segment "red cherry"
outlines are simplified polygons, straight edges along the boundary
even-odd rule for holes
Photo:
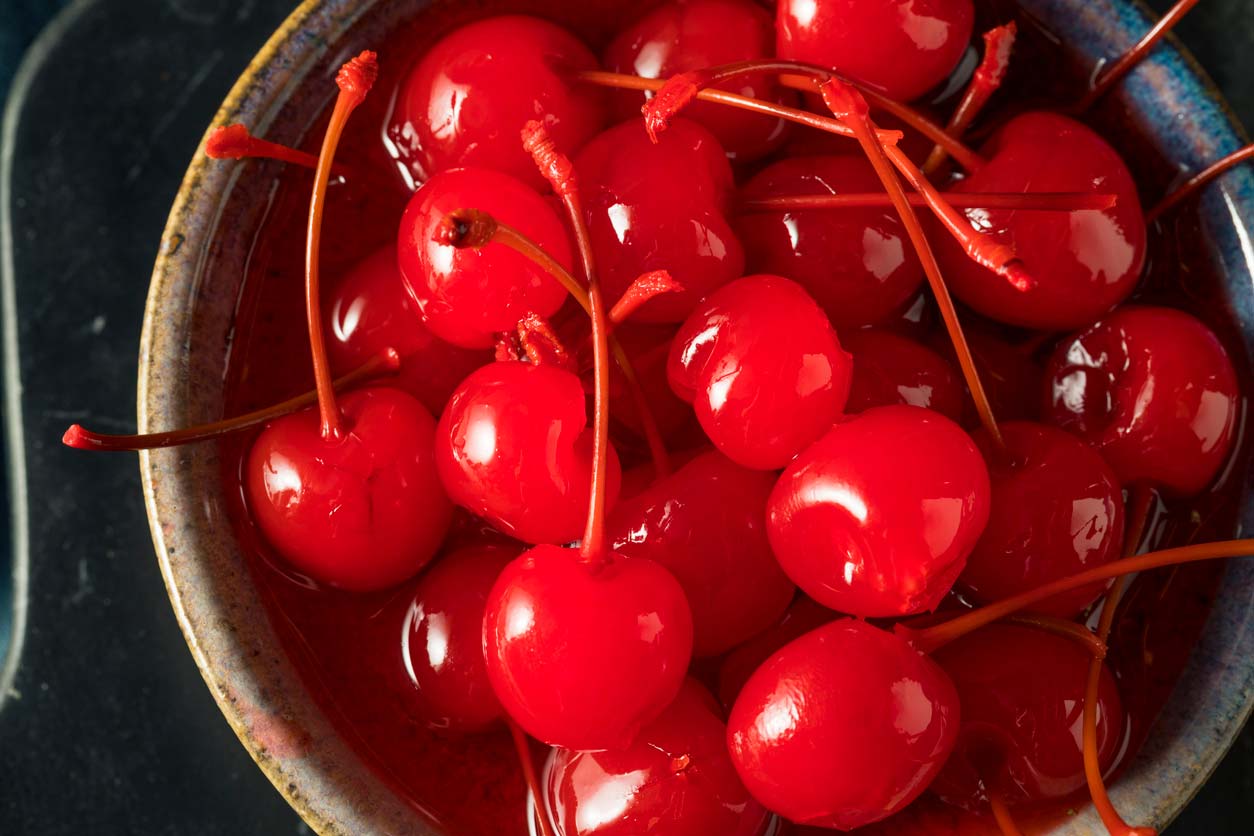
[[[816,300],[837,328],[880,323],[901,308],[918,290],[925,275],[893,209],[853,208],[849,209],[746,213],[737,217],[736,225],[751,271],[784,275],[800,283]],[[755,175],[742,189],[741,196],[748,200],[785,196],[829,195],[883,191],[880,181],[864,156],[791,157],[774,163]]]
[[[594,86],[573,84],[564,76],[568,70],[596,69],[598,60],[578,38],[552,23],[523,15],[505,15],[478,21],[455,30],[430,48],[404,81],[398,93],[395,115],[388,135],[419,182],[447,169],[463,166],[483,167],[517,177],[535,189],[545,189],[545,181],[519,141],[524,124],[543,113],[549,134],[562,149],[577,150],[604,125],[604,94]]]
[[[959,705],[954,686],[937,664],[894,635],[860,621],[844,619],[819,628],[790,643],[767,660],[745,685],[730,714],[727,739],[734,765],[751,794],[767,808],[795,822],[845,830],[876,822],[902,809],[928,786],[952,750],[958,731]]]
[[[914,341],[886,330],[874,329],[852,329],[844,333],[842,344],[854,357],[852,382],[846,412],[855,413],[878,406],[895,405],[911,405],[932,409],[956,421],[961,419],[966,405],[962,379],[952,365],[937,353]]]
[[[309,409],[275,421],[259,435],[248,454],[244,484],[252,517],[270,542],[293,567],[322,583],[356,591],[386,588],[416,574],[435,554],[449,525],[452,510],[437,476],[432,448],[435,422],[425,408],[410,396],[396,389],[373,388],[353,392],[338,399],[347,430],[335,440],[322,437],[318,412]]]
[[[556,748],[545,768],[544,789],[546,806],[562,836],[637,836],[646,832],[654,836],[758,836],[765,831],[772,816],[750,797],[731,763],[726,744],[726,725],[712,708],[713,700],[700,684],[688,678],[673,702],[660,716],[643,729],[631,747],[603,752],[582,752]]]
[[[755,671],[771,656],[787,644],[818,627],[835,620],[838,616],[829,609],[818,604],[804,595],[798,595],[781,618],[773,625],[726,654],[719,666],[717,674],[717,687],[719,700],[729,711],[745,684]]]
[[[575,374],[553,366],[537,366],[515,361],[492,362],[469,376],[452,396],[436,431],[435,457],[441,479],[453,502],[484,518],[509,535],[529,543],[565,543],[580,539],[588,509],[593,443],[582,385]],[[608,499],[612,505],[621,477],[617,456],[611,447]]]
[[[962,708],[956,748],[931,789],[947,802],[972,810],[986,808],[989,789],[1007,804],[1064,798],[1086,787],[1080,731],[1090,657],[1084,648],[1069,639],[1040,630],[1011,624],[993,624],[949,644],[935,654],[934,659],[952,679]],[[1118,752],[1125,725],[1122,706],[1113,676],[1103,667],[1099,689],[1098,710],[1099,762],[1108,769]]]
[[[671,386],[678,395],[694,404],[699,422],[715,446],[734,462],[755,469],[779,469],[826,431],[842,412],[850,385],[853,361],[843,349],[824,313],[800,285],[778,276],[756,275],[740,279],[709,295],[682,325],[671,347],[668,371]]]
[[[684,289],[679,292],[666,293],[644,304],[632,317],[639,322],[681,322],[704,295],[743,273],[744,253],[726,218],[733,186],[731,169],[721,146],[709,131],[693,122],[679,119],[653,144],[639,118],[600,133],[575,159],[589,229],[607,302],[614,304],[640,274],[665,269]]]
[[[1142,482],[1185,496],[1198,493],[1211,482],[1227,460],[1234,444],[1241,396],[1235,371],[1225,349],[1213,332],[1191,315],[1172,309],[1156,307],[1123,307],[1085,331],[1060,343],[1047,366],[1044,414],[1047,421],[1079,436],[1098,450],[1124,485]]]
[[[780,0],[777,9],[777,55],[782,58],[804,61],[833,69],[852,80],[861,82],[896,99],[912,100],[941,83],[954,69],[968,47],[974,24],[974,8],[971,0]]]
[[[783,473],[767,505],[767,528],[773,549],[785,571],[801,589],[817,601],[839,611],[863,617],[899,616],[934,609],[952,586],[984,528],[989,515],[990,492],[988,471],[972,439],[957,424],[933,411],[911,406],[878,407],[843,420],[798,456]]]
[[[426,327],[405,289],[396,261],[396,250],[392,245],[379,249],[356,264],[336,285],[326,307],[328,314],[328,348],[333,368],[337,374],[347,373],[388,347],[394,348],[401,356],[401,369],[389,383],[413,395],[434,414],[440,414],[456,386],[475,369],[491,361],[491,354],[456,347],[434,336]]]
[[[445,555],[421,576],[406,610],[401,630],[401,654],[407,678],[416,690],[414,701],[418,716],[431,727],[461,732],[479,731],[498,721],[504,713],[488,679],[482,641],[482,626],[487,596],[503,569],[518,553],[517,549],[493,545],[473,545]]]
[[[619,502],[610,515],[606,528],[613,550],[626,557],[648,557],[668,569],[682,586],[692,611],[694,630],[694,652],[700,657],[720,654],[769,626],[784,612],[796,591],[773,557],[765,530],[765,506],[775,480],[773,473],[744,469],[717,452],[707,452],[637,496]]]
[[[608,70],[656,79],[665,79],[679,73],[738,61],[769,57],[773,50],[773,22],[769,12],[749,0],[675,0],[658,8],[618,34],[605,51],[604,62]],[[759,158],[777,148],[786,139],[788,122],[716,105],[696,103],[685,114],[711,131],[732,159],[740,162]],[[767,74],[753,74],[718,85],[722,89],[757,99],[781,101],[779,85]],[[619,119],[638,118],[645,96],[619,94],[613,99]]]
[[[935,235],[936,252],[954,295],[977,311],[999,321],[1040,330],[1057,330],[1087,326],[1126,298],[1135,286],[1146,257],[1146,230],[1134,180],[1116,151],[1094,131],[1067,117],[1047,112],[1027,112],[1007,122],[984,147],[989,163],[954,186],[953,192],[1075,192],[1116,194],[1118,203],[1111,209],[1046,213],[980,209],[963,210],[974,225],[997,240],[1012,245],[1019,259],[1038,280],[1033,288],[1022,291],[975,262],[947,235]]]
[[[493,346],[496,333],[513,330],[519,320],[531,312],[546,317],[556,312],[568,296],[566,290],[552,277],[525,256],[499,243],[489,243],[481,248],[460,248],[437,240],[437,234],[449,213],[465,208],[482,210],[522,232],[569,270],[573,262],[567,231],[553,206],[520,180],[493,171],[467,168],[444,172],[432,178],[414,193],[400,222],[397,260],[408,291],[422,313],[426,325],[440,338],[469,349]]]
[[[1047,425],[1024,422],[1007,422],[1000,425],[1005,449],[1000,449],[983,431],[974,435],[988,466],[991,483],[991,506],[989,522],[971,554],[958,584],[980,603],[999,600],[1121,557],[1124,528],[1124,510],[1119,481],[1099,454],[1077,438]],[[1105,585],[1099,584],[1059,596],[1032,609],[1061,617],[1073,617],[1096,598]]]
[[[505,710],[531,735],[551,745],[580,750],[612,749],[630,746],[641,728],[659,716],[680,690],[692,653],[692,618],[681,587],[669,573],[654,561],[641,558],[627,559],[612,554],[588,563],[575,550],[543,545],[525,553],[507,566],[489,597],[484,620],[484,644],[489,678]]]

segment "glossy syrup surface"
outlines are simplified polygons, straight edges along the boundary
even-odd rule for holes
[[[401,635],[414,581],[384,593],[350,594],[323,588],[286,570],[249,520],[240,489],[240,465],[253,437],[223,441],[224,472],[240,542],[274,627],[314,697],[351,746],[424,817],[457,835],[525,833],[525,788],[508,735],[502,730],[456,736],[428,728],[419,716],[402,657]],[[282,171],[266,219],[257,231],[238,307],[227,378],[226,414],[236,414],[311,389],[313,384],[302,302],[304,228],[311,174],[289,167]],[[338,158],[369,174],[370,185],[336,184],[329,193],[321,263],[328,287],[360,259],[392,241],[409,192],[384,142],[392,96],[408,68],[436,39],[459,23],[496,12],[535,11],[510,0],[436,5],[377,46],[383,59],[381,78],[347,130]],[[1133,586],[1112,641],[1110,660],[1129,719],[1124,762],[1140,747],[1170,692],[1203,625],[1224,567],[1204,564],[1142,576]],[[1186,208],[1150,232],[1149,266],[1135,299],[1182,308],[1204,320],[1229,347],[1241,346],[1235,319],[1227,308],[1194,212]],[[1066,62],[1057,44],[1023,19],[1008,85],[989,106],[994,121],[1031,103],[1073,101],[1085,72]],[[1169,501],[1155,518],[1146,547],[1228,537],[1233,532],[1250,457],[1244,442],[1215,487],[1191,501]],[[1136,176],[1143,202],[1152,202],[1166,189],[1175,174],[1113,109],[1097,113],[1091,123],[1118,148]],[[991,821],[945,806],[927,794],[901,814],[862,833],[997,834]],[[598,54],[624,17],[590,15],[579,3],[544,4],[546,16],[572,27]],[[1068,816],[1068,806],[1055,804],[1037,811],[1015,810],[1020,826],[1033,833]],[[459,511],[445,551],[489,537],[478,522]],[[1007,18],[1014,8],[1004,0],[979,3],[976,32]],[[316,152],[325,116],[306,131],[305,147]],[[1232,350],[1246,392],[1250,376],[1242,351]],[[1070,66],[1072,72],[1040,73],[1040,67]],[[754,170],[738,170],[738,183],[744,183]]]

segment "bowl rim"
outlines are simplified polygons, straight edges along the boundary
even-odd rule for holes
[[[283,693],[282,685],[296,674],[281,658],[256,659],[258,652],[272,652],[277,641],[268,621],[246,634],[235,629],[218,602],[197,593],[188,573],[210,571],[198,563],[202,557],[183,549],[189,536],[182,529],[178,491],[180,456],[174,451],[144,451],[139,458],[145,505],[161,572],[176,618],[197,666],[227,722],[262,771],[304,821],[320,834],[431,832],[419,822],[414,806],[400,799],[345,743],[303,688],[295,695]],[[180,396],[176,381],[189,375],[188,356],[176,350],[179,319],[170,312],[191,314],[186,287],[194,287],[208,244],[216,233],[217,209],[228,200],[237,172],[203,155],[201,141],[178,190],[162,235],[146,303],[140,347],[137,404],[139,432],[149,432]],[[251,60],[214,116],[209,127],[238,121],[246,113],[252,127],[260,127],[306,77],[310,69],[360,17],[373,11],[381,0],[302,0]],[[1226,715],[1182,784],[1163,788],[1167,795],[1153,799],[1139,798],[1164,826],[1186,806],[1215,768],[1254,709],[1254,661],[1245,662],[1244,693],[1236,699],[1237,710]],[[1202,92],[1219,111],[1230,135],[1242,139],[1245,133],[1203,68],[1174,36],[1146,62],[1181,61],[1190,90]],[[1116,42],[1134,41],[1132,24],[1155,19],[1140,0],[1105,0],[1091,6],[1116,9],[1132,18],[1111,22]],[[1100,833],[1105,831],[1091,807],[1066,822],[1067,834]],[[1039,16],[1040,8],[1064,4],[1068,0],[1028,0],[1020,3]],[[208,231],[203,242],[189,242],[183,230],[199,225]],[[1254,200],[1244,193],[1238,201],[1246,218],[1254,217]],[[1111,790],[1116,802],[1129,801],[1129,787],[1118,784]],[[1124,85],[1143,84],[1135,72]],[[269,75],[274,66],[283,66],[287,74]],[[1222,178],[1207,193],[1224,187]]]

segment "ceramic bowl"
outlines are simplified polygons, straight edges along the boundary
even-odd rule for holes
[[[409,805],[378,779],[336,733],[306,691],[269,623],[227,518],[215,445],[143,453],[141,464],[146,503],[161,571],[188,645],[223,714],[266,775],[313,829],[322,834],[434,834]],[[220,418],[223,375],[234,309],[249,245],[277,167],[215,163],[198,154],[190,166],[170,214],[151,283],[140,356],[138,409],[141,432]],[[1254,594],[1254,563],[1236,560],[1229,567],[1209,624],[1148,745],[1113,790],[1114,800],[1132,822],[1164,826],[1189,801],[1238,734],[1254,702],[1254,640],[1249,602]],[[283,24],[240,78],[211,125],[244,122],[268,137],[291,143],[328,101],[327,85],[306,85],[307,78],[325,81],[344,58],[378,41],[396,22],[419,12],[427,0],[306,0]],[[1183,50],[1173,44],[1161,48],[1124,83],[1110,107],[1124,110],[1163,156],[1184,171],[1195,171],[1242,144],[1241,132],[1203,72]],[[1247,237],[1254,215],[1254,177],[1235,171],[1211,187],[1201,203],[1201,226],[1210,254],[1225,279],[1221,294],[1243,327],[1243,350],[1254,349],[1254,290],[1250,287],[1254,248]],[[1151,25],[1144,7],[1119,0],[1027,0],[1023,4],[1089,60],[1118,54]],[[1058,834],[1098,834],[1106,832],[1090,809],[1059,825]],[[1244,529],[1254,522],[1254,504],[1243,503]],[[543,0],[532,0],[532,10],[543,10]]]

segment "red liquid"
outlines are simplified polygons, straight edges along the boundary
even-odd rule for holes
[[[352,595],[319,588],[290,574],[259,536],[244,508],[238,469],[252,437],[223,441],[223,458],[237,533],[275,628],[314,697],[353,748],[420,813],[454,834],[525,834],[525,789],[510,740],[504,731],[455,738],[429,730],[413,712],[412,689],[402,664],[400,636],[412,582],[387,593]],[[276,195],[256,237],[239,303],[227,377],[226,414],[237,414],[313,388],[303,306],[303,254],[310,173],[290,167],[283,172]],[[395,188],[335,185],[327,202],[321,265],[328,284],[375,248],[391,240],[409,192],[382,141],[392,93],[414,57],[454,25],[496,11],[518,11],[523,3],[492,2],[436,7],[377,46],[383,58],[380,80],[347,129],[337,158]],[[1113,639],[1110,658],[1130,720],[1126,758],[1140,746],[1172,688],[1205,621],[1223,564],[1204,564],[1144,575],[1134,583]],[[1184,209],[1151,239],[1151,265],[1136,298],[1176,306],[1199,316],[1230,345],[1238,345],[1236,322],[1226,308],[1194,217]],[[1171,503],[1156,523],[1148,547],[1225,538],[1234,533],[1242,475],[1248,471],[1248,445],[1241,445],[1227,474],[1211,492],[1190,501]],[[1083,68],[1043,89],[1039,66],[1057,68],[1063,61],[1055,44],[1023,20],[1008,86],[989,107],[1000,115],[1030,103],[1074,101]],[[927,795],[901,815],[862,832],[905,834],[997,834],[991,821],[947,807]],[[1094,124],[1124,155],[1148,200],[1161,195],[1172,172],[1127,125],[1099,117]],[[616,23],[586,9],[563,15],[544,3],[546,16],[569,24],[598,50]],[[1037,811],[1014,811],[1024,832],[1039,832],[1068,815],[1066,804]],[[983,5],[976,31],[1007,18],[1008,3],[998,0]],[[326,115],[307,131],[304,147],[316,153]],[[449,539],[474,537],[477,526],[467,517]],[[1244,381],[1250,377],[1241,352],[1232,353]],[[1194,265],[1182,275],[1179,264]]]

